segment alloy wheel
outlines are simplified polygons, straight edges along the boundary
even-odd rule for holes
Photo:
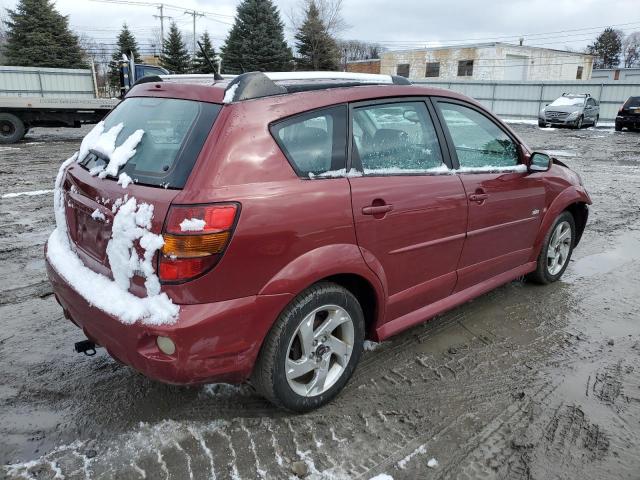
[[[568,221],[563,221],[556,226],[552,234],[547,251],[547,269],[550,275],[556,276],[564,267],[570,254],[572,238],[571,226]]]
[[[285,362],[285,371],[288,384],[296,394],[306,397],[311,397],[323,394],[331,388],[343,374],[348,364],[352,354],[355,335],[353,319],[345,309],[336,305],[325,305],[314,310],[306,316],[298,326],[290,341]]]

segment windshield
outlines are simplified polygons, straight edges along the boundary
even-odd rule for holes
[[[136,183],[173,188],[182,188],[188,177],[207,136],[221,108],[219,105],[188,100],[146,97],[124,99],[105,119],[105,131],[122,123],[123,127],[116,141],[116,146],[121,145],[132,133],[141,128],[144,132],[141,142],[137,145],[135,155],[118,171],[127,173]],[[91,152],[82,163],[85,168],[90,169],[106,163],[104,159]]]
[[[570,97],[564,96],[557,99],[548,106],[582,106],[585,101],[585,97]]]

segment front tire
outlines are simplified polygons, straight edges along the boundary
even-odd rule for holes
[[[576,122],[575,127],[577,129],[581,129],[583,125],[583,116],[580,116]]]
[[[267,336],[260,352],[251,380],[256,390],[275,405],[297,412],[309,411],[320,407],[331,401],[343,388],[353,373],[362,353],[364,337],[364,317],[360,304],[351,292],[334,283],[322,282],[311,287],[299,294],[283,311]]]
[[[544,128],[546,127],[546,123],[542,121],[538,120],[538,124],[539,128]]]
[[[537,265],[536,270],[528,275],[528,279],[536,283],[543,284],[548,284],[559,280],[568,266],[573,250],[576,234],[575,221],[571,213],[565,211],[556,218],[554,223],[547,233],[537,261]]]

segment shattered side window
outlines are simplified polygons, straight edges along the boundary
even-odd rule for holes
[[[507,134],[493,122],[483,115],[473,109],[457,104],[439,102],[438,104],[454,144],[459,163],[462,169],[469,169],[488,167],[505,167],[516,166],[519,161],[517,147]]]
[[[422,174],[445,168],[435,129],[424,102],[408,102],[367,106],[354,109],[353,122],[353,135],[354,155],[359,161],[365,175]],[[354,166],[359,162],[354,161]]]

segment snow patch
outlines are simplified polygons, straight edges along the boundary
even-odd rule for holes
[[[36,196],[41,195],[48,194],[53,192],[53,190],[38,190],[34,191],[31,191],[19,192],[3,194],[1,198],[13,198],[21,196]]]
[[[87,268],[74,252],[70,250],[66,233],[57,228],[50,235],[47,245],[47,257],[53,267],[69,284],[80,295],[93,306],[114,317],[125,324],[132,324],[138,321],[151,325],[171,324],[175,322],[180,308],[173,303],[165,293],[141,298],[121,289],[117,284],[106,277]]]
[[[78,153],[78,161],[81,162],[85,158],[89,151],[93,147],[104,132],[104,121],[99,121],[93,128],[83,139]]]
[[[127,173],[123,172],[118,176],[118,181],[116,182],[122,186],[122,188],[128,188],[126,187],[134,181],[131,178]]]
[[[432,458],[428,460],[427,465],[430,468],[437,468],[439,464],[437,460],[438,459]]]
[[[239,84],[234,84],[226,90],[224,95],[223,102],[223,103],[227,104],[233,102],[234,100],[235,93],[237,89]]]
[[[376,476],[371,478],[370,480],[393,480],[393,477],[387,474],[383,473],[383,474],[376,475]]]
[[[314,174],[313,172],[309,172],[308,175],[310,179],[319,178],[344,178],[344,177],[348,178],[359,177],[363,176],[363,173],[357,170],[351,169],[348,173],[344,167],[343,169],[328,171],[318,174]]]
[[[566,150],[545,150],[545,154],[546,152],[549,156],[560,157],[575,157],[576,153],[572,151]]]
[[[136,198],[131,198],[120,207],[113,220],[112,237],[107,246],[106,252],[115,282],[122,290],[128,291],[131,279],[136,273],[141,274],[145,277],[145,286],[149,296],[157,296],[160,292],[160,284],[153,267],[152,260],[155,253],[164,243],[162,236],[149,232],[153,215],[153,206],[145,203],[137,204]],[[139,241],[140,246],[145,250],[143,258],[139,257],[134,244],[135,241]]]
[[[190,219],[185,219],[179,224],[181,231],[185,232],[190,231],[203,231],[206,225],[206,223],[203,219],[192,218]]]
[[[374,342],[369,340],[365,340],[363,344],[363,347],[365,351],[373,351],[380,347],[382,343]]]
[[[453,171],[457,173],[522,173],[527,172],[527,166],[522,164],[512,166],[504,166],[500,167],[494,166],[468,167],[463,167],[459,169]]]
[[[92,219],[102,221],[104,222],[106,219],[105,215],[98,209],[95,209],[92,213],[91,215]]]
[[[93,176],[97,175],[101,178],[108,176],[114,177],[118,174],[118,170],[127,163],[127,161],[136,154],[136,147],[140,142],[145,132],[141,128],[135,131],[118,147],[115,146],[118,136],[124,127],[123,123],[117,124],[104,133],[104,123],[100,122],[89,133],[83,140],[79,152],[78,157],[80,161],[92,150],[102,157],[108,159],[107,166],[98,165],[90,169],[89,173]],[[131,182],[131,179],[127,176],[129,180],[123,188]]]
[[[421,445],[416,449],[397,463],[397,467],[400,469],[405,469],[407,465],[411,460],[414,457],[420,454],[425,454],[426,452],[426,447],[425,445]]]

